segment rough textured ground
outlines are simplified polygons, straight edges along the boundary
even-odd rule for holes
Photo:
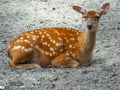
[[[120,90],[120,0],[0,0],[0,90]],[[89,10],[91,9],[98,10],[101,5],[107,2],[111,3],[111,7],[109,11],[101,20],[98,33],[97,36],[97,41],[95,51],[95,55],[93,64],[91,66],[82,68],[67,69],[43,68],[32,70],[18,69],[20,70],[8,68],[7,65],[8,61],[9,63],[9,58],[7,57],[7,53],[6,49],[9,42],[14,38],[23,32],[27,31],[31,29],[34,29],[46,27],[66,27],[75,28],[80,30],[83,31],[84,29],[83,21],[80,14],[71,9],[73,5],[79,5]]]

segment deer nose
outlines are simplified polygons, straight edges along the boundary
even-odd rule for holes
[[[90,30],[93,28],[92,19],[90,17],[88,20],[87,28]]]
[[[89,30],[93,28],[93,25],[87,25],[87,27]]]

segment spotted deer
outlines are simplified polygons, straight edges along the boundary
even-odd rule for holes
[[[9,64],[8,64],[10,67],[19,68],[33,69],[46,66],[51,65],[54,67],[61,67],[74,68],[80,66],[87,66],[91,64],[93,59],[94,52],[94,48],[96,41],[96,34],[100,18],[101,18],[101,16],[106,14],[109,9],[109,3],[105,3],[101,8],[101,11],[98,12],[94,11],[87,11],[84,9],[78,6],[73,6],[73,9],[78,12],[82,14],[85,22],[85,31],[83,32],[81,32],[78,30],[73,29],[69,28],[46,28],[28,31],[22,34],[13,40],[8,46],[8,54],[11,60]]]

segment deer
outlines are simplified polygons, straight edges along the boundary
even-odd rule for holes
[[[99,24],[99,22],[102,16],[106,14],[108,12],[110,5],[109,3],[104,3],[106,4],[103,4],[100,11],[93,11],[95,10],[88,11],[85,9],[79,6],[73,6],[73,10],[77,11],[77,12],[82,14],[84,21],[85,25],[85,29],[84,32],[80,32],[80,30],[78,30],[71,28],[56,28],[58,27],[52,28],[45,28],[32,30],[25,32],[21,34],[16,38],[12,41],[10,42],[7,49],[9,58],[11,59],[9,63],[8,64],[9,67],[14,68],[21,69],[19,68],[30,69],[34,69],[51,65],[52,67],[59,68],[69,68],[86,67],[92,64],[93,60],[94,53],[94,49],[96,42],[96,35]]]

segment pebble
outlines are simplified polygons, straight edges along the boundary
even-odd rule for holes
[[[0,90],[4,90],[6,88],[4,86],[0,86]]]

